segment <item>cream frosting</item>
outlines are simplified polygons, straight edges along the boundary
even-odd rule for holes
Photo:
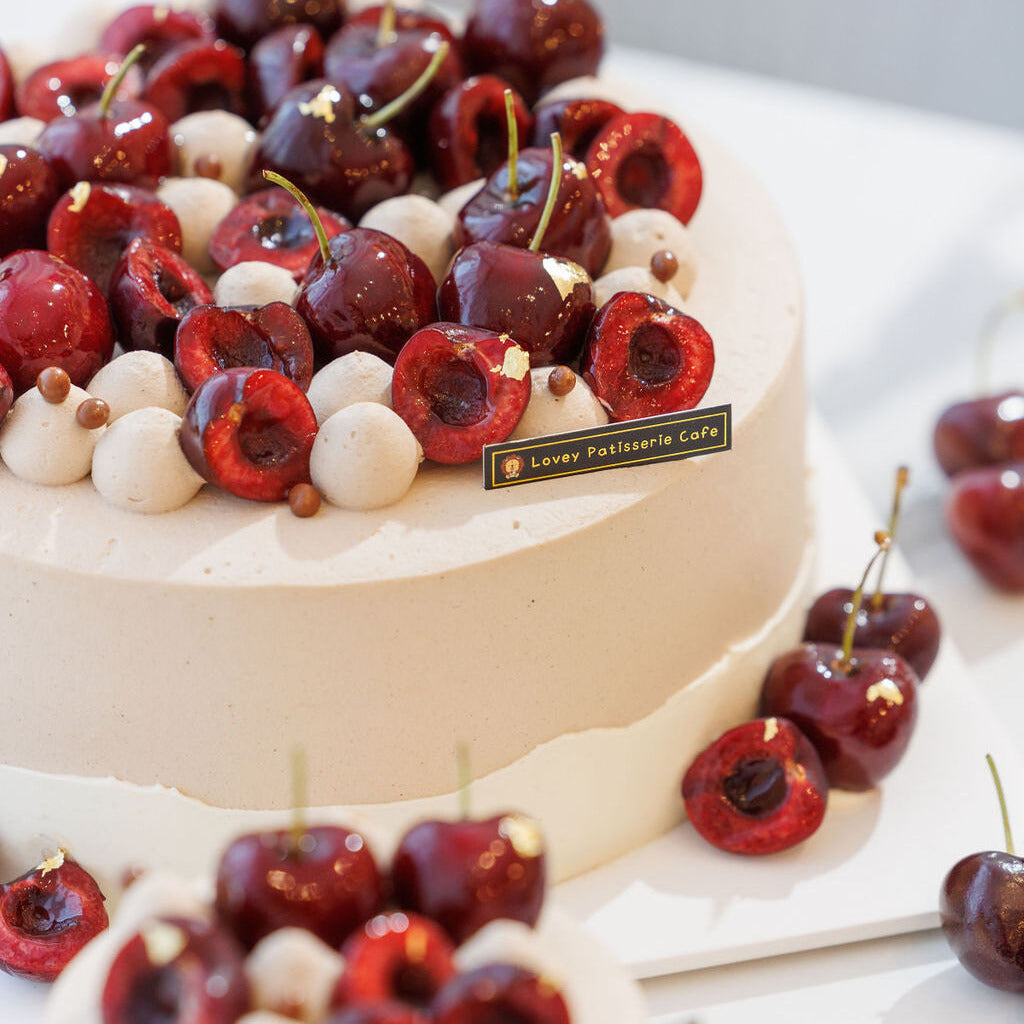
[[[687,227],[671,214],[660,209],[641,209],[628,211],[613,219],[611,225],[612,246],[604,268],[605,276],[622,268],[637,267],[650,269],[652,257],[660,251],[667,250],[674,254],[679,264],[677,272],[667,281],[684,299],[692,289],[697,273],[698,255]]]
[[[211,274],[216,270],[209,252],[210,241],[218,224],[237,204],[238,198],[234,191],[223,182],[201,177],[164,179],[157,190],[158,198],[172,209],[180,222],[182,237],[182,255],[189,264],[201,274]]]
[[[599,308],[606,304],[618,292],[639,292],[655,296],[664,300],[677,309],[684,309],[684,298],[671,282],[663,282],[655,277],[649,266],[627,266],[605,273],[594,282],[594,294],[595,302]]]
[[[357,402],[377,402],[392,409],[392,390],[393,368],[381,358],[371,353],[355,351],[331,361],[315,374],[307,392],[307,396],[320,424],[342,409]]]
[[[219,180],[229,186],[235,193],[242,194],[247,190],[248,177],[260,137],[251,124],[242,117],[223,110],[197,112],[186,116],[172,125],[170,134],[176,148],[179,174],[183,177],[195,176],[195,162],[201,158],[215,156],[222,166]]]
[[[229,268],[220,275],[214,287],[214,302],[220,306],[264,306],[276,301],[292,305],[297,297],[298,287],[290,271],[267,262],[257,261],[244,261]]]
[[[87,389],[91,396],[106,401],[110,411],[108,423],[112,423],[125,414],[142,408],[155,407],[167,409],[180,417],[185,413],[189,397],[173,364],[159,353],[141,350],[123,353],[101,368],[89,382]]]
[[[603,425],[610,421],[607,413],[582,376],[577,375],[575,385],[566,396],[557,396],[551,390],[548,383],[552,367],[533,367],[531,371],[531,396],[526,409],[511,436],[515,439],[544,436],[574,430]]]
[[[395,237],[423,260],[438,285],[444,279],[454,248],[455,217],[451,210],[422,195],[410,194],[390,198],[371,208],[360,221],[360,227],[378,230]]]

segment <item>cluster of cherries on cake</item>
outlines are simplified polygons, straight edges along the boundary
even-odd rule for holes
[[[688,243],[654,246],[599,309],[594,279],[608,268],[616,219],[650,213],[653,238],[683,239],[703,189],[700,162],[685,135],[670,119],[595,99],[543,98],[557,84],[595,73],[604,49],[602,23],[585,0],[476,0],[461,37],[436,17],[386,4],[345,18],[341,0],[309,5],[268,0],[218,0],[213,16],[146,5],[129,9],[104,28],[98,54],[44,65],[17,85],[0,53],[0,120],[0,140],[45,122],[30,144],[0,144],[0,418],[47,373],[66,373],[74,406],[98,398],[87,418],[64,417],[99,441],[106,430],[119,432],[118,479],[126,477],[132,438],[157,430],[152,418],[117,424],[140,411],[124,393],[167,372],[132,356],[155,353],[173,361],[186,407],[164,404],[180,418],[180,448],[197,477],[250,500],[289,500],[299,515],[317,510],[320,490],[338,504],[369,508],[401,497],[422,457],[448,465],[469,462],[516,430],[535,390],[560,404],[574,388],[587,391],[601,423],[695,407],[709,386],[714,345],[701,325],[678,308],[693,276]],[[399,480],[382,494],[336,487],[338,438],[358,434],[393,455]],[[35,419],[14,410],[7,423],[11,450],[30,450]],[[331,415],[346,415],[318,462],[314,444]],[[449,190],[437,204],[411,189]],[[30,458],[7,457],[0,435],[0,453],[15,472]],[[68,392],[51,382],[48,401],[66,401]],[[159,510],[136,497],[126,507]],[[312,378],[332,366],[318,390]],[[205,277],[223,272],[212,292]],[[116,341],[127,352],[111,363]]]
[[[769,667],[760,696],[759,718],[728,731],[697,756],[684,775],[681,792],[689,819],[702,837],[721,849],[741,854],[767,854],[787,849],[814,834],[824,817],[830,787],[860,792],[876,786],[899,762],[908,746],[917,718],[917,689],[931,668],[938,652],[941,627],[929,601],[915,593],[887,593],[882,590],[886,556],[891,548],[907,471],[899,468],[889,529],[875,534],[877,549],[856,589],[838,588],[819,596],[808,613],[802,645],[779,656]],[[882,560],[873,594],[864,597],[868,580],[877,561]]]
[[[540,916],[545,890],[545,855],[538,825],[519,813],[486,818],[420,822],[403,836],[385,872],[361,832],[332,824],[250,834],[233,841],[220,860],[212,906],[185,883],[167,892],[167,876],[143,876],[128,887],[108,938],[115,940],[101,988],[99,1017],[106,1024],[286,1024],[298,1020],[314,1024],[477,1024],[509,1020],[530,1024],[570,1024],[569,1008],[555,980],[519,962],[492,961],[497,927],[528,934]],[[62,854],[4,888],[0,900],[0,964],[9,972],[39,980],[55,980],[81,949],[108,926],[102,893],[82,867]]]

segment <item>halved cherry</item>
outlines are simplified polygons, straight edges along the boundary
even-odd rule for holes
[[[199,111],[223,109],[242,116],[245,112],[246,70],[243,53],[222,40],[211,41],[198,40],[180,44],[166,53],[152,68],[146,78],[145,99],[159,109],[172,122]]]
[[[258,367],[275,370],[296,383],[303,391],[307,391],[313,374],[313,345],[307,325],[290,306],[283,302],[273,302],[266,306],[250,309],[227,309],[212,305],[198,307],[186,315],[178,328],[174,348],[174,362],[187,389],[194,392],[212,374],[234,367]]]
[[[699,322],[675,309],[663,300],[643,293],[619,292],[599,310],[590,330],[581,368],[596,395],[615,420],[628,420],[694,408],[706,392],[711,380],[715,362],[713,341]]]
[[[181,446],[192,467],[209,482],[237,496],[258,501],[283,501],[294,484],[310,482],[309,458],[317,430],[316,416],[300,386],[272,369],[231,368],[210,376],[197,388],[186,410],[180,433]]]
[[[688,222],[697,208],[702,190],[702,171],[698,157],[687,137],[673,121],[652,113],[622,114],[610,121],[591,143],[585,162],[601,193],[612,218],[635,208],[660,208],[668,211],[684,223]]]
[[[396,359],[393,381],[393,406],[419,440],[426,457],[441,463],[459,464],[480,458],[484,445],[505,440],[519,422],[530,396],[529,355],[507,335],[451,323],[437,323],[420,330],[409,339]]]
[[[9,973],[41,981],[53,981],[85,944],[107,927],[108,921],[103,895],[92,876],[62,852],[0,889],[0,968]]]
[[[173,356],[175,334],[181,319],[195,307],[213,302],[213,296],[203,279],[178,253],[148,239],[138,238],[129,245],[115,268],[109,291],[110,310],[121,345],[128,350],[140,349],[158,351],[170,360]]]
[[[568,1008],[560,992],[551,981],[517,965],[495,962],[457,976],[439,994],[431,1009],[435,1024],[495,1024],[499,1022],[528,1022],[532,1024],[569,1024]]]
[[[102,52],[126,56],[140,43],[146,48],[139,65],[146,72],[169,51],[184,42],[200,40],[213,41],[217,35],[212,19],[198,11],[173,9],[165,5],[141,4],[125,9],[107,25],[101,36],[99,47]]]
[[[112,55],[89,54],[57,61],[39,67],[26,78],[17,89],[17,106],[20,114],[48,122],[60,117],[70,117],[100,100],[106,86],[117,74],[121,64],[120,58]],[[126,76],[119,93],[121,100],[137,99],[142,89],[142,76],[138,69],[132,69]]]
[[[611,101],[592,99],[554,100],[542,103],[535,110],[534,145],[543,146],[547,144],[551,134],[557,132],[562,138],[565,151],[579,161],[584,161],[591,145],[598,133],[611,121],[625,112]]]
[[[429,1024],[429,1018],[407,1005],[394,1002],[374,1002],[353,1005],[333,1012],[322,1024]]]
[[[4,420],[12,405],[14,400],[14,393],[13,384],[9,375],[2,365],[0,365],[0,424]]]

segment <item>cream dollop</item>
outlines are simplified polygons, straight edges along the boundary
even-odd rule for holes
[[[215,268],[209,253],[209,244],[216,227],[238,202],[235,192],[223,182],[205,178],[194,177],[190,178],[168,178],[159,187],[157,194],[161,201],[170,207],[178,218],[182,233],[182,254],[187,262],[201,274],[212,273]]]
[[[189,397],[173,364],[161,354],[150,351],[139,350],[123,353],[100,369],[89,382],[87,389],[91,396],[105,400],[110,410],[110,423],[135,410],[150,407],[164,408],[179,416],[183,415],[189,401]]]
[[[260,261],[245,261],[228,268],[218,279],[214,288],[214,302],[220,306],[264,306],[276,301],[292,305],[298,292],[298,286],[290,272],[271,263]]]
[[[316,1024],[327,1016],[331,997],[344,965],[342,956],[310,932],[299,928],[280,928],[261,940],[246,958],[244,970],[250,985],[252,1005],[255,1010],[279,1013],[290,1019]]]
[[[310,460],[311,481],[329,501],[338,506],[351,509],[372,509],[390,505],[401,499],[411,486],[422,458],[420,446],[406,423],[390,409],[378,403],[358,402],[334,414],[323,423],[314,442]]]
[[[97,490],[107,501],[123,510],[142,513],[162,513],[172,511],[188,504],[205,482],[192,468],[183,454],[179,441],[181,417],[168,410],[159,408],[143,408],[126,414],[109,427],[96,445],[92,461],[92,479]]]
[[[638,209],[629,211],[612,220],[611,225],[612,247],[604,269],[604,275],[628,267],[650,268],[652,257],[661,250],[673,252],[680,266],[669,282],[685,300],[689,294],[697,274],[697,253],[689,230],[672,214],[660,209]]]
[[[556,396],[547,384],[553,367],[546,366],[531,368],[531,394],[529,402],[511,437],[515,439],[544,436],[603,425],[609,422],[608,414],[582,377],[578,373],[572,390],[563,396]]]
[[[215,157],[221,164],[220,180],[240,195],[245,191],[252,162],[260,137],[251,124],[238,116],[222,109],[189,114],[172,125],[170,132],[178,156],[178,173],[184,177],[196,176],[195,162],[204,157]]]
[[[663,283],[656,278],[648,267],[632,266],[621,268],[605,274],[594,282],[594,290],[595,302],[599,309],[618,292],[636,292],[648,294],[664,300],[676,309],[683,311],[684,298],[671,283]]]
[[[45,126],[44,122],[32,117],[23,116],[0,123],[0,144],[7,145],[18,145],[30,147],[34,147]]]
[[[354,351],[332,361],[315,374],[306,395],[321,425],[330,417],[344,408],[359,402],[373,402],[392,408],[392,390],[393,368],[378,356],[366,352]]]
[[[442,281],[454,250],[455,214],[441,204],[421,195],[409,194],[390,198],[371,208],[360,221],[360,227],[382,231],[399,240],[424,261],[438,284]]]

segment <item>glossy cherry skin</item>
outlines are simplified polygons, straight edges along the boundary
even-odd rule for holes
[[[102,1024],[234,1024],[250,1007],[249,987],[244,971],[242,952],[234,938],[218,925],[198,920],[170,917],[150,920],[122,947],[111,964],[101,995]]]
[[[357,123],[355,100],[350,92],[320,80],[302,85],[288,93],[265,128],[255,158],[250,184],[253,189],[265,187],[264,170],[276,171],[301,189],[311,200],[337,210],[355,223],[373,205],[409,190],[415,170],[411,152],[403,142],[385,128],[367,130]]]
[[[0,888],[0,969],[8,973],[40,981],[53,981],[81,948],[107,927],[108,921],[103,895],[92,876],[79,865],[62,854]]]
[[[573,100],[553,100],[541,104],[536,108],[533,144],[537,146],[547,145],[551,135],[556,132],[560,134],[565,152],[580,161],[584,161],[594,138],[615,118],[624,113],[620,107],[606,100],[594,99],[577,99]]]
[[[585,159],[586,165],[597,185],[610,215],[616,217],[629,210],[641,208],[660,208],[671,213],[684,224],[690,220],[698,206],[703,186],[702,169],[697,155],[688,139],[673,121],[655,114],[622,114],[612,120],[595,136]]]
[[[238,115],[246,114],[245,98],[247,75],[243,52],[221,40],[198,40],[182,43],[165,53],[153,66],[147,74],[144,97],[173,123],[190,114],[202,111],[223,109]]]
[[[40,372],[51,365],[66,370],[73,384],[83,387],[112,355],[114,336],[106,302],[98,288],[78,270],[48,253],[32,250],[20,250],[0,262],[0,362],[8,372],[18,395],[33,387]]]
[[[531,0],[475,0],[466,28],[463,46],[469,70],[474,73],[489,72],[509,81],[532,105],[541,93],[568,79],[595,74],[604,52],[604,34],[602,20],[586,0],[546,0],[542,3]]]
[[[509,153],[505,93],[509,86],[503,80],[492,75],[479,75],[468,79],[451,88],[435,106],[430,116],[429,127],[430,151],[435,173],[443,189],[447,191],[493,173],[507,160]],[[513,90],[513,106],[519,139],[524,142],[529,139],[533,128],[533,118],[523,98]]]
[[[877,606],[870,595],[863,600],[857,619],[854,642],[857,647],[889,649],[902,656],[911,666],[921,681],[925,679],[938,653],[941,630],[934,608],[925,598],[913,593],[885,593]],[[808,612],[803,641],[841,644],[847,620],[853,606],[853,591],[847,588],[835,588],[818,597]]]
[[[1024,393],[1018,390],[955,404],[944,411],[935,426],[933,444],[936,457],[944,472],[951,477],[964,470],[1024,459]]]
[[[182,43],[194,41],[213,41],[217,35],[212,19],[202,12],[190,10],[179,10],[153,4],[140,4],[131,7],[119,14],[107,25],[102,34],[99,47],[102,52],[126,57],[138,44],[146,47],[139,60],[139,67],[146,72],[168,52]]]
[[[522,967],[510,964],[494,963],[457,976],[439,994],[432,1007],[432,1018],[435,1024],[497,1024],[505,1022],[527,1022],[531,1024],[569,1024],[569,1014],[563,997],[551,982]]]
[[[21,248],[45,249],[46,227],[49,216],[60,194],[57,176],[45,158],[37,150],[15,145],[0,145],[0,259]]]
[[[47,249],[84,272],[106,295],[116,266],[126,248],[136,238],[144,238],[177,252],[181,252],[182,240],[180,224],[175,213],[152,192],[135,186],[111,183],[83,183],[60,198],[50,217],[47,233]]]
[[[486,819],[453,821],[425,821],[413,827],[402,839],[392,861],[393,896],[399,905],[437,921],[458,946],[493,919],[515,919],[533,927],[539,917],[544,897],[546,862],[542,837],[535,822],[521,815],[511,813]]]
[[[248,949],[277,928],[294,926],[308,929],[335,948],[379,909],[383,899],[382,880],[373,856],[360,834],[334,825],[306,829],[297,850],[288,830],[243,836],[229,846],[218,867],[216,905],[218,913]]]
[[[696,757],[687,770],[682,781],[682,794],[688,818],[704,840],[728,852],[750,855],[768,854],[788,849],[812,835],[821,824],[826,809],[829,786],[819,756],[808,739],[788,719],[768,718],[746,723],[723,734]]]
[[[114,100],[106,117],[100,113],[98,104],[86,108],[73,117],[52,121],[43,131],[36,146],[49,160],[59,177],[63,188],[70,188],[79,181],[111,181],[153,187],[163,178],[171,174],[174,156],[167,118],[150,104],[132,100]]]
[[[0,121],[8,120],[16,116],[16,104],[15,100],[16,90],[13,74],[6,53],[0,48]]]
[[[13,404],[14,398],[14,389],[10,376],[0,363],[0,423],[2,423]]]
[[[177,328],[182,318],[195,307],[213,302],[213,296],[204,280],[177,252],[147,239],[139,238],[130,243],[115,268],[108,293],[111,314],[120,344],[127,350],[141,349],[159,352],[167,358],[172,359]]]
[[[714,342],[698,321],[676,310],[663,300],[641,293],[619,292],[598,311],[588,334],[581,371],[614,420],[627,420],[693,408],[697,406],[710,384],[715,364]]]
[[[514,337],[517,343],[529,353],[531,365],[568,364],[578,355],[596,310],[591,279],[582,267],[565,258],[486,241],[468,245],[457,253],[439,290],[439,310],[441,319],[484,328]]]
[[[324,42],[315,27],[306,23],[282,26],[258,42],[248,58],[250,109],[256,121],[270,115],[290,91],[308,80],[321,77],[323,72]]]
[[[53,62],[37,68],[21,84],[17,91],[19,114],[47,122],[64,117],[70,117],[99,101],[106,85],[118,72],[121,61],[112,55],[88,54],[83,56]],[[138,69],[130,69],[118,92],[122,99],[138,99],[142,86],[142,77]]]
[[[374,1002],[354,1005],[336,1011],[326,1018],[323,1024],[429,1024],[429,1018],[407,1005],[394,1002]]]
[[[968,971],[985,984],[1008,991],[1024,992],[1024,860],[1007,852],[987,851],[964,857],[946,874],[940,893],[940,915],[943,932],[953,952]]]
[[[964,553],[986,580],[994,586],[1010,592],[1024,592],[1024,460],[961,472],[955,479],[946,503],[946,519],[949,530]]]
[[[456,245],[462,246],[474,241],[489,240],[528,248],[541,220],[551,180],[553,157],[551,149],[527,148],[520,152],[518,163],[518,198],[512,198],[509,192],[507,162],[489,177],[483,188],[459,212],[455,235]],[[594,183],[582,165],[566,157],[562,167],[562,177],[554,212],[542,242],[544,251],[566,257],[583,266],[592,277],[601,273],[611,247],[610,222]]]
[[[345,12],[345,0],[321,0],[313,5],[306,0],[217,0],[214,10],[218,33],[226,39],[248,49],[276,29],[285,25],[298,23],[314,25],[324,39],[340,28]]]
[[[413,334],[436,319],[436,285],[426,264],[396,239],[377,230],[358,228],[337,234],[330,242],[331,259],[326,265],[318,251],[310,265],[295,304],[296,309],[310,327],[318,364],[322,365],[352,351],[366,351],[393,363],[398,352]]]
[[[762,689],[759,715],[789,718],[816,747],[831,786],[841,789],[859,791],[872,788],[899,763],[910,741],[917,718],[917,678],[912,668],[898,655],[888,651],[854,648],[848,670],[841,665],[841,647],[828,644],[804,644],[779,656],[770,667]]]

